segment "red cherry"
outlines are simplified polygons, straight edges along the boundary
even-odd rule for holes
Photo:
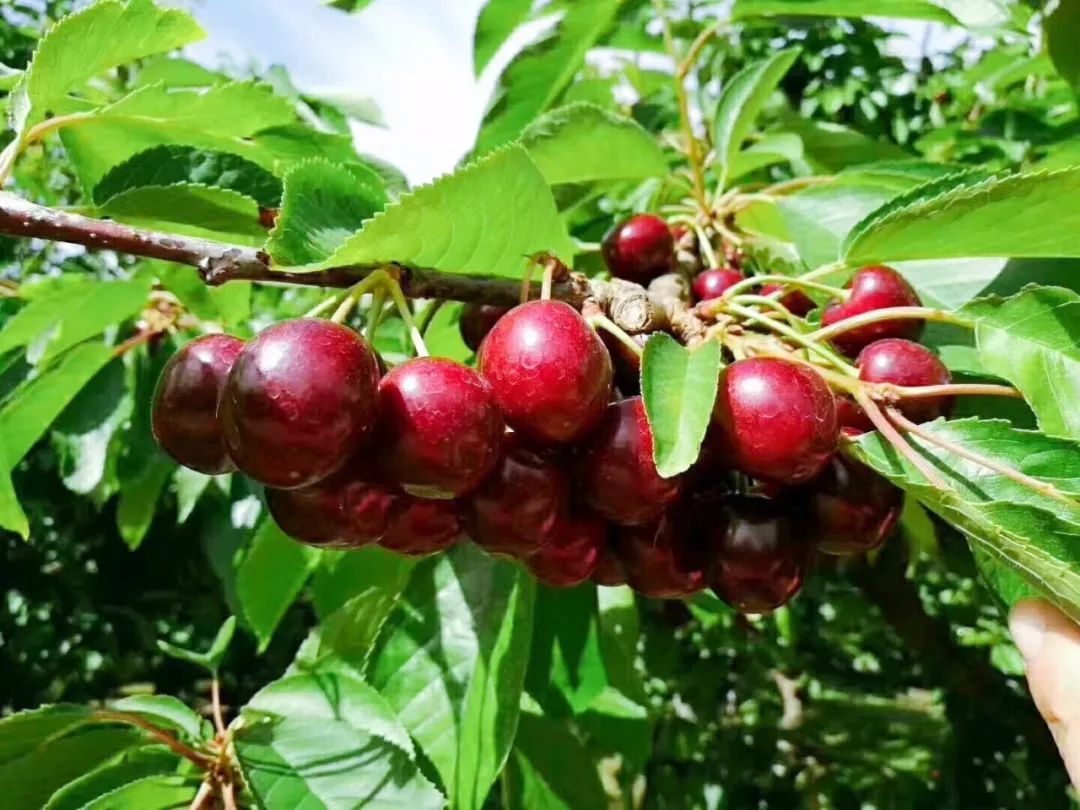
[[[693,281],[692,287],[695,299],[700,302],[720,298],[727,289],[744,280],[746,278],[738,269],[726,268],[724,269],[712,269],[706,270],[696,276]]]
[[[228,452],[242,472],[269,487],[287,489],[310,485],[339,470],[372,433],[377,409],[378,370],[375,355],[367,342],[352,330],[330,321],[309,318],[283,322],[267,328],[245,346],[233,365],[219,402],[219,417]]]
[[[157,442],[167,454],[180,464],[208,475],[224,474],[236,468],[227,453],[217,413],[218,398],[231,368],[244,346],[244,341],[231,336],[215,334],[203,336],[189,342],[167,361],[157,384],[152,405],[152,429]]]
[[[861,407],[848,395],[837,395],[836,400],[838,423],[843,434],[849,437],[855,437],[875,429],[874,425]]]
[[[381,547],[405,556],[418,557],[425,556],[446,550],[455,544],[461,535],[461,523],[457,505],[454,501],[420,499],[400,492],[394,499],[387,516],[386,528],[378,542]]]
[[[489,383],[510,427],[530,440],[542,443],[569,443],[579,441],[598,423],[611,396],[613,374],[611,360],[600,339],[578,312],[565,303],[549,300],[528,302],[515,308],[498,321],[482,345],[479,354],[479,368]]]
[[[589,441],[579,465],[579,481],[585,503],[609,520],[620,525],[644,525],[657,520],[680,495],[681,477],[663,479],[657,471],[653,457],[653,438],[641,397],[633,397],[609,405],[605,416]]]
[[[895,529],[902,509],[903,493],[886,479],[860,463],[837,456],[822,475],[812,485],[810,501],[814,515],[815,535],[818,549],[826,553],[840,555],[865,553],[881,547]]]
[[[730,500],[723,511],[723,517],[713,535],[712,551],[713,559],[708,582],[718,597],[742,613],[764,613],[786,604],[801,588],[813,547],[797,540],[791,519],[784,514],[782,501],[757,497],[738,497]]]
[[[490,473],[498,461],[504,430],[503,421],[490,386],[475,370],[448,359],[425,357],[410,360],[391,370],[379,384],[381,462],[383,471],[391,481],[412,495],[425,498],[455,498],[469,493]]]
[[[693,547],[678,529],[670,516],[666,515],[650,526],[622,529],[618,537],[617,551],[627,583],[635,590],[647,596],[662,599],[675,599],[690,596],[705,587],[705,559],[700,550]]]
[[[525,446],[520,437],[515,434],[509,437],[497,467],[469,497],[464,508],[466,525],[473,540],[490,553],[521,558],[536,552],[554,537],[561,524],[569,499],[569,481],[560,460]]]
[[[818,306],[801,289],[792,288],[780,297],[779,302],[793,314],[799,317],[805,317]],[[769,296],[787,289],[781,284],[766,284],[761,289],[761,295]]]
[[[524,563],[537,579],[552,587],[563,588],[573,587],[589,580],[596,570],[606,545],[606,523],[596,515],[582,514],[570,518],[563,522],[551,541],[534,554],[525,559]]]
[[[592,581],[599,585],[610,587],[616,587],[626,584],[626,576],[611,537],[610,531],[606,541],[601,549],[596,568],[592,576]]]
[[[733,363],[722,372],[713,415],[716,441],[724,458],[740,471],[771,482],[793,484],[807,481],[819,474],[835,451],[839,432],[834,396],[821,376],[807,366],[772,358],[753,358]]]
[[[822,317],[822,326],[829,326],[854,316],[886,308],[920,306],[922,301],[909,283],[893,269],[883,266],[868,266],[857,271],[852,279],[850,295],[846,302],[829,304]],[[924,326],[923,320],[899,319],[869,324],[838,335],[831,340],[837,350],[853,358],[868,344],[883,338],[902,338],[917,339]]]
[[[612,275],[645,285],[655,277],[671,270],[674,264],[675,239],[666,222],[658,217],[648,214],[638,214],[617,225],[604,239],[602,247],[602,256]]]
[[[470,303],[465,306],[460,314],[459,329],[464,343],[475,352],[479,350],[483,340],[500,318],[508,312],[509,308],[505,307]]]
[[[640,379],[641,355],[634,352],[620,340],[607,331],[602,331],[598,333],[612,360],[615,384],[619,392],[626,396],[631,396],[640,392]],[[643,349],[651,334],[636,334],[629,337]]]
[[[856,362],[859,369],[859,379],[873,383],[891,383],[899,386],[912,387],[945,385],[951,383],[951,376],[947,368],[936,355],[917,343],[901,339],[884,339],[870,344],[860,354]],[[919,423],[933,420],[948,413],[952,404],[952,397],[941,396],[926,398],[905,398],[898,403],[897,408],[911,421]]]

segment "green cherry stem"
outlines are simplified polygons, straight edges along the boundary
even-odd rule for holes
[[[338,294],[329,297],[325,299],[317,305],[306,312],[300,317],[304,318],[314,318],[319,317],[337,306],[342,299],[342,295]]]
[[[862,390],[856,390],[852,393],[856,401],[876,428],[894,448],[898,450],[926,479],[931,485],[940,490],[950,490],[949,486],[931,465],[912,446],[885,414],[876,402],[872,399]]]
[[[885,393],[885,399],[914,399],[933,398],[943,396],[996,396],[1020,399],[1024,399],[1024,395],[1018,390],[1009,386],[989,384],[950,384],[927,386],[907,387],[884,383],[876,384],[876,389]]]
[[[809,334],[807,338],[812,341],[823,341],[864,326],[885,321],[914,319],[952,324],[971,328],[973,323],[962,317],[945,311],[924,307],[893,307],[874,310],[847,318]]]
[[[850,293],[846,290],[811,280],[807,281],[804,277],[792,277],[774,274],[750,277],[733,285],[724,291],[721,298],[732,298],[739,295],[745,290],[768,284],[776,284],[786,287],[805,289],[821,292],[842,300],[846,300]],[[772,293],[769,297],[779,298],[783,296],[783,290]]]
[[[585,316],[587,323],[596,331],[602,330],[609,333],[639,357],[643,356],[643,347],[639,345],[622,329],[601,312],[593,312]]]
[[[710,240],[703,227],[695,221],[692,226],[698,239],[699,245],[703,255],[710,269],[719,267],[718,259]]]
[[[373,296],[372,301],[368,308],[365,329],[366,338],[370,343],[374,343],[376,333],[382,318],[383,311],[385,304],[386,290],[381,286],[372,291]]]
[[[773,310],[784,318],[794,330],[801,332],[801,326],[803,322],[796,316],[776,298],[770,296],[750,295],[741,295],[730,299],[733,304],[741,304],[763,306]]]
[[[789,326],[754,310],[731,302],[725,302],[723,310],[731,314],[757,323],[778,334],[782,335],[797,345],[816,355],[822,360],[853,377],[857,376],[857,370],[852,366],[841,359],[833,351],[823,350],[821,345],[810,340],[810,336],[804,335],[796,331]]]
[[[399,314],[406,326],[418,357],[425,357],[429,355],[423,336],[414,319],[409,303],[396,279],[384,270],[376,271],[382,273],[385,279],[385,287],[398,310]]]

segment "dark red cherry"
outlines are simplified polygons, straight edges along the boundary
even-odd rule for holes
[[[626,584],[626,577],[615,547],[615,540],[609,527],[605,544],[602,546],[596,568],[592,575],[592,581],[599,585],[610,587],[616,587]]]
[[[781,295],[779,302],[793,314],[799,317],[805,317],[818,306],[800,289],[793,288]],[[761,289],[761,295],[769,296],[782,291],[786,288],[779,284],[766,284]]]
[[[234,363],[220,398],[219,415],[227,449],[240,471],[269,487],[286,489],[310,485],[339,470],[372,433],[376,419],[378,371],[375,354],[365,340],[350,329],[327,320],[308,318],[279,323],[265,330],[247,344]]]
[[[627,583],[635,590],[647,596],[663,599],[674,599],[690,596],[705,587],[706,569],[705,555],[677,527],[671,516],[666,515],[657,522],[645,527],[623,528],[619,533],[616,548]]]
[[[619,392],[625,396],[631,396],[640,392],[640,378],[641,356],[633,351],[620,340],[607,331],[600,331],[599,334],[611,357],[614,373],[614,381]],[[645,344],[651,335],[647,334],[636,334],[629,337],[644,350]]]
[[[605,238],[602,247],[602,256],[613,276],[636,282],[644,285],[657,276],[670,271],[674,264],[675,239],[666,222],[658,217],[648,214],[638,214],[616,226]]]
[[[731,268],[705,270],[694,278],[692,287],[694,295],[696,301],[704,301],[719,298],[729,288],[742,281],[746,278],[739,270]]]
[[[610,357],[601,340],[580,314],[566,303],[548,300],[528,302],[515,308],[500,319],[484,341],[479,352],[479,369],[490,384],[508,425],[531,441],[552,444],[577,442],[598,423],[611,396],[613,371]]]
[[[552,587],[563,588],[573,587],[589,580],[596,570],[606,544],[606,525],[602,519],[593,514],[583,513],[569,518],[562,523],[550,542],[523,561],[537,579]]]
[[[504,430],[503,421],[490,386],[475,370],[448,359],[425,357],[410,360],[394,368],[379,382],[379,418],[380,463],[389,480],[416,497],[449,499],[464,495],[476,488],[495,466],[499,458]]]
[[[461,524],[457,503],[453,501],[420,499],[399,492],[391,505],[387,518],[386,527],[379,541],[381,547],[405,556],[418,557],[425,556],[446,550],[455,544],[461,535]]]
[[[459,329],[464,343],[475,352],[479,350],[483,340],[499,319],[509,311],[508,307],[470,303],[462,309],[459,322]]]
[[[738,497],[729,500],[723,511],[723,518],[716,522],[712,542],[712,563],[709,575],[709,585],[722,600],[743,613],[761,613],[773,610],[785,604],[800,590],[811,555],[812,546],[796,538],[796,528],[784,510],[784,502],[761,497]]]
[[[466,525],[473,540],[490,553],[521,558],[536,552],[553,538],[564,517],[569,499],[570,487],[564,464],[558,457],[541,453],[524,445],[520,437],[513,433],[506,441],[502,457],[494,470],[465,502],[464,511]]]
[[[905,387],[916,387],[945,385],[951,383],[951,376],[947,368],[938,357],[921,345],[904,339],[884,339],[870,344],[860,354],[857,360],[860,380],[873,383],[890,383]],[[903,398],[896,407],[911,421],[919,423],[933,420],[948,413],[952,405],[952,398],[944,395],[924,398]]]
[[[164,451],[178,463],[202,473],[212,475],[227,473],[236,468],[227,453],[217,413],[218,400],[230,370],[244,346],[244,341],[231,336],[215,334],[200,337],[188,343],[167,361],[157,384],[152,405],[152,427],[155,438]]]
[[[586,446],[578,467],[578,478],[583,499],[590,507],[609,520],[620,525],[644,525],[655,521],[678,499],[681,489],[681,477],[662,478],[657,471],[653,457],[653,438],[641,397],[633,397],[609,405],[605,416]]]
[[[840,555],[864,553],[878,549],[895,530],[902,509],[903,493],[886,479],[860,463],[837,456],[822,475],[810,485],[812,510],[818,549],[826,553]]]
[[[851,317],[886,308],[920,306],[922,301],[909,283],[893,269],[883,266],[868,266],[857,271],[852,279],[850,295],[844,303],[834,302],[827,307],[822,318],[822,326],[829,326]],[[848,356],[854,357],[866,346],[875,341],[886,338],[900,338],[917,339],[924,326],[924,321],[912,319],[898,319],[869,324],[838,335],[831,340],[836,349]]]
[[[848,395],[836,395],[836,402],[838,422],[842,434],[849,437],[855,437],[875,429],[873,423],[862,408]]]
[[[821,472],[837,448],[839,432],[834,396],[821,376],[811,368],[784,360],[769,358],[753,358],[733,363],[722,372],[713,414],[715,439],[724,458],[737,469],[752,476],[776,483],[795,484],[810,480]]]

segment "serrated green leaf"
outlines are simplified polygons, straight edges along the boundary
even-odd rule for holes
[[[475,75],[479,77],[491,60],[516,29],[529,18],[534,0],[488,0],[484,4],[477,21],[474,37],[474,65]]]
[[[554,31],[542,41],[527,48],[513,60],[502,75],[495,101],[487,115],[478,137],[476,154],[484,154],[518,138],[529,123],[555,103],[580,69],[588,52],[613,22],[622,0],[577,0],[568,6]]]
[[[394,262],[462,275],[521,278],[529,255],[548,250],[567,262],[574,252],[547,184],[522,147],[516,145],[491,154],[433,183],[405,194],[365,224],[363,229],[324,261],[302,269],[315,270],[348,265],[370,265]]]
[[[148,808],[179,809],[189,806],[196,795],[199,782],[198,778],[157,774],[134,780],[118,787],[85,805],[83,810],[144,810]]]
[[[897,197],[868,216],[850,232],[840,256],[850,265],[899,260],[990,257],[1080,257],[1080,166],[1070,169],[979,180],[938,180]]]
[[[817,267],[835,260],[845,236],[869,214],[896,195],[892,188],[873,185],[841,185],[837,184],[808,189],[800,193],[786,196],[775,204],[784,222],[785,229],[804,262],[810,267]]]
[[[949,310],[959,308],[987,289],[1009,264],[1006,259],[988,258],[984,259],[951,259],[908,262],[895,262],[891,266],[902,274],[914,287],[924,305]]]
[[[802,160],[804,153],[802,139],[794,133],[768,133],[735,155],[732,163],[728,169],[728,180],[733,181],[762,168],[781,163],[795,163]]]
[[[732,13],[737,20],[758,16],[829,16],[862,18],[868,16],[874,16],[926,20],[955,24],[955,18],[941,7],[927,0],[736,0]]]
[[[654,443],[653,455],[659,474],[667,478],[683,473],[697,460],[712,414],[722,362],[719,341],[708,341],[694,350],[687,349],[665,333],[657,333],[646,344],[642,362],[641,388],[646,412],[652,430]]]
[[[152,466],[142,477],[122,488],[118,504],[116,520],[121,537],[131,550],[135,550],[141,545],[151,525],[162,492],[176,465],[164,460]]]
[[[776,90],[780,82],[793,65],[800,54],[800,49],[792,48],[777,53],[763,60],[749,64],[732,77],[725,84],[719,100],[713,128],[713,142],[721,186],[726,185],[731,169],[744,142],[751,132],[757,118],[768,99]]]
[[[136,695],[111,702],[108,707],[113,710],[137,715],[161,728],[174,730],[182,732],[192,741],[198,742],[202,740],[206,729],[205,721],[192,709],[175,697],[167,695]]]
[[[388,199],[381,184],[358,176],[345,167],[319,160],[299,164],[286,175],[281,211],[264,249],[278,265],[286,267],[315,264],[329,257],[362,227],[363,223],[386,205]]]
[[[259,220],[259,206],[255,200],[235,191],[193,184],[180,183],[168,186],[145,186],[124,191],[108,199],[99,209],[100,214],[124,223],[155,230],[191,236],[218,239],[228,238],[232,242],[252,246],[261,246],[267,233]]]
[[[174,775],[180,758],[162,746],[131,749],[103,765],[70,782],[54,793],[43,810],[82,810],[91,802],[129,783],[153,775]]]
[[[471,546],[463,545],[442,556],[422,563],[413,574],[400,606],[384,628],[381,645],[370,665],[370,682],[388,701],[443,780],[453,806],[467,810],[479,809],[508,756],[515,733],[532,629],[532,612],[535,589],[534,580],[515,566],[489,558]]]
[[[167,145],[152,148],[137,154],[111,169],[93,189],[92,200],[99,207],[120,193],[147,186],[164,187],[178,185],[206,186],[230,190],[251,198],[265,208],[276,208],[281,202],[282,182],[261,166],[237,155],[185,146]]]
[[[519,732],[505,784],[504,806],[509,810],[524,810],[528,808],[544,808],[548,810],[574,810],[606,807],[610,803],[601,781],[596,756],[563,725],[549,718],[523,712]]]
[[[660,146],[654,137],[632,119],[605,110],[593,104],[578,102],[552,111],[530,124],[522,134],[521,142],[549,185],[606,180],[632,180],[665,175],[668,171],[668,163]]]
[[[130,0],[126,2],[100,0],[91,6],[65,18],[52,27],[39,41],[30,66],[12,94],[8,109],[12,127],[20,133],[43,119],[52,107],[89,80],[114,67],[189,44],[202,38],[205,34],[192,17],[184,11],[163,9],[146,0]]]
[[[961,310],[962,315],[974,320],[979,359],[988,371],[1010,382],[1022,392],[1036,414],[1043,430],[1054,435],[1080,439],[1080,294],[1056,287],[1031,287],[1010,298],[991,297],[973,301]]]
[[[70,704],[47,705],[34,710],[22,711],[0,719],[0,764],[6,763],[32,752],[36,747],[81,725],[89,719],[92,713],[88,706]]]

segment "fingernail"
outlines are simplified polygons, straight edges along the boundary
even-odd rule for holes
[[[1010,630],[1016,645],[1026,661],[1030,661],[1037,656],[1043,644],[1046,628],[1046,622],[1041,610],[1035,605],[1028,603],[1023,603],[1014,610],[1009,621]]]

